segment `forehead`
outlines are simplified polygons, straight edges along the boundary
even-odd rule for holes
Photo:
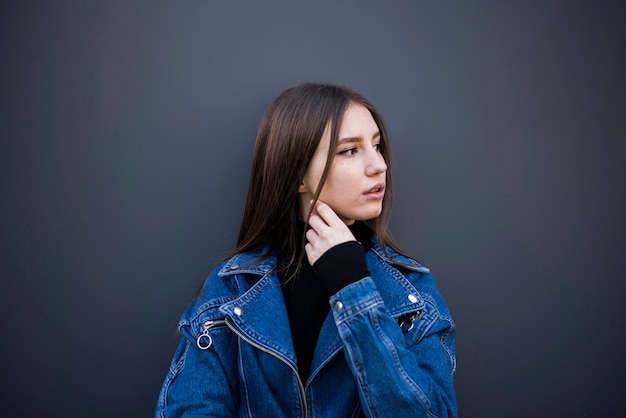
[[[352,103],[349,104],[344,113],[342,123],[339,132],[339,139],[346,137],[362,137],[362,139],[368,139],[374,136],[380,130],[373,118],[369,110],[361,104]]]

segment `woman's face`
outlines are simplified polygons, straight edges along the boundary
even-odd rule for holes
[[[347,224],[351,224],[356,220],[369,220],[381,214],[383,197],[385,192],[386,164],[380,150],[380,132],[371,114],[364,106],[353,103],[347,107],[339,132],[338,142],[331,168],[320,195],[319,200],[329,205]],[[307,218],[311,201],[318,186],[326,163],[330,141],[330,131],[327,127],[306,172],[299,189],[303,220]]]

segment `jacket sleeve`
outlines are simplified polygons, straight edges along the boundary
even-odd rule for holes
[[[434,279],[430,273],[422,273],[419,280],[428,282],[430,291],[419,294],[425,301],[424,317],[416,319],[413,327],[404,334],[397,320],[390,316],[373,280],[369,276],[345,287],[330,298],[331,308],[336,326],[343,341],[346,358],[356,380],[364,412],[369,417],[457,417],[457,411],[453,383],[453,373],[456,366],[454,347],[454,325],[444,301],[434,288]]]
[[[191,336],[184,334],[175,353],[168,373],[160,391],[155,413],[157,418],[172,417],[227,417],[236,415],[238,407],[233,394],[238,393],[230,378],[233,372],[214,349],[201,350]],[[219,332],[212,332],[214,341],[220,339]]]

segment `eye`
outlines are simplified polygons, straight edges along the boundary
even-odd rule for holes
[[[376,151],[380,152],[382,147],[381,144],[382,143],[377,143],[372,147],[374,147]]]
[[[350,148],[340,151],[339,154],[342,155],[346,155],[350,156],[355,154],[357,152],[357,148],[355,147],[351,148]]]

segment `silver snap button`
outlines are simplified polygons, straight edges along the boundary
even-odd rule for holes
[[[339,311],[343,309],[343,303],[341,301],[337,301],[335,304],[335,308],[338,312]]]
[[[410,294],[409,293],[408,298],[411,303],[415,303],[419,300],[418,299],[415,294]]]
[[[231,270],[235,270],[239,268],[239,265],[235,263],[235,264],[230,265],[229,268]]]
[[[240,316],[242,316],[243,312],[243,309],[240,307],[235,307],[233,311],[235,315]]]

